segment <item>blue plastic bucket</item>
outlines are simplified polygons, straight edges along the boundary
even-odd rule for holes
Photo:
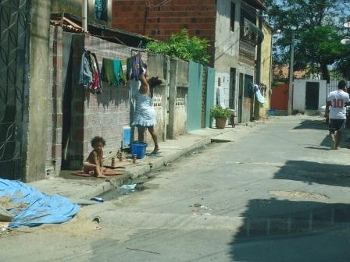
[[[274,116],[275,114],[275,110],[271,109],[269,110],[268,111],[268,115],[270,116]]]
[[[136,156],[137,159],[141,159],[145,157],[146,150],[147,144],[148,143],[138,142],[133,142],[131,145],[131,154]]]

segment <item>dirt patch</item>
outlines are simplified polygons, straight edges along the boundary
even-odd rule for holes
[[[330,198],[325,195],[314,193],[305,192],[299,191],[269,191],[269,193],[275,196],[289,199],[293,199],[314,200],[325,200]]]
[[[0,240],[2,236],[3,237],[12,235],[13,236],[24,233],[33,233],[38,235],[42,235],[51,234],[56,232],[60,232],[62,234],[68,235],[72,237],[81,236],[89,236],[95,232],[101,229],[100,225],[90,219],[88,219],[85,210],[82,208],[74,218],[67,222],[59,224],[45,224],[35,227],[23,227],[12,229],[8,229],[5,233],[4,229],[0,234]],[[4,224],[0,224],[0,226],[6,227],[8,226]]]

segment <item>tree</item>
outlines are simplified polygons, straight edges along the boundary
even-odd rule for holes
[[[169,40],[165,42],[157,41],[150,42],[146,44],[146,49],[151,52],[170,56],[171,57],[176,57],[188,61],[190,60],[196,62],[203,64],[208,64],[210,57],[208,54],[208,40],[204,39],[200,39],[197,37],[189,37],[188,32],[185,28],[178,33],[175,33],[170,36]]]
[[[294,70],[306,70],[310,73],[319,73],[323,79],[329,80],[329,76],[328,67],[343,59],[347,52],[344,46],[339,42],[342,38],[342,25],[347,17],[350,13],[350,6],[347,4],[348,0],[320,0],[316,1],[312,0],[266,0],[267,12],[269,18],[269,22],[276,30],[280,29],[284,34],[276,41],[275,45],[278,49],[278,56],[275,57],[275,61],[285,65],[289,59],[289,55],[292,36],[292,29],[296,36],[294,44],[295,50],[295,61]]]
[[[319,74],[323,76],[323,79],[330,80],[328,66],[333,64],[341,59],[346,52],[347,47],[340,42],[342,38],[337,31],[333,26],[315,26],[314,28],[306,30],[300,33],[300,42],[297,47],[297,50],[304,55],[303,60],[309,62],[303,67],[307,66],[312,74]],[[302,67],[300,69],[304,68]]]
[[[343,56],[343,58],[336,62],[335,67],[335,71],[344,78],[348,80],[350,80],[350,46],[347,46],[347,50],[346,55]]]

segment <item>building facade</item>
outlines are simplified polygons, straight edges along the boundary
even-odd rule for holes
[[[209,66],[215,68],[215,96],[214,101],[235,110],[239,122],[247,122],[253,119],[265,117],[265,108],[269,109],[268,98],[260,110],[255,110],[262,105],[254,105],[255,101],[250,91],[252,83],[263,83],[267,90],[271,88],[270,82],[263,82],[262,76],[269,74],[270,69],[265,66],[266,59],[261,57],[272,52],[261,53],[263,44],[265,49],[271,49],[271,42],[268,36],[264,41],[264,34],[271,34],[271,31],[263,31],[262,13],[266,8],[260,0],[185,0],[162,1],[152,0],[148,1],[138,0],[131,1],[117,0],[112,1],[103,0],[99,1],[88,1],[88,20],[92,23],[99,23],[113,28],[143,35],[160,41],[168,39],[172,34],[180,32],[184,28],[188,30],[189,35],[207,39],[209,43],[209,53],[212,54]],[[81,16],[81,1],[77,0],[69,1],[54,0],[52,12],[62,12],[64,6],[65,12],[71,12],[77,16]],[[98,6],[102,6],[104,16],[100,17]],[[264,93],[267,99],[270,91]],[[140,47],[146,42],[140,41]]]
[[[0,41],[1,52],[0,67],[0,160],[1,178],[16,179],[26,181],[38,180],[44,178],[46,147],[46,125],[48,104],[47,99],[47,87],[49,83],[49,71],[48,67],[49,55],[49,33],[50,1],[44,3],[35,0],[31,1],[0,1],[0,30],[1,34]]]
[[[16,6],[16,2],[5,1],[0,4],[1,12],[10,14],[1,18],[1,25],[11,29],[1,31],[1,45],[5,47],[4,52],[12,62],[0,65],[1,79],[0,91],[8,96],[1,96],[2,102],[0,106],[0,165],[3,171],[1,178],[18,179],[28,182],[43,179],[54,171],[55,176],[68,159],[69,168],[78,168],[90,148],[89,142],[92,135],[102,135],[113,141],[110,152],[119,147],[122,140],[122,129],[130,123],[130,90],[122,86],[105,88],[105,92],[98,96],[87,93],[75,83],[83,51],[87,48],[95,52],[100,58],[124,59],[132,54],[133,49],[140,47],[147,41],[147,36],[160,40],[167,39],[170,35],[184,28],[188,29],[190,35],[208,39],[210,43],[211,62],[208,67],[191,62],[172,60],[157,75],[164,73],[163,77],[167,84],[158,102],[160,110],[169,107],[169,111],[160,112],[162,128],[159,132],[164,139],[169,135],[173,137],[184,132],[209,126],[209,108],[217,104],[236,110],[237,122],[247,122],[256,117],[261,117],[260,110],[254,110],[254,96],[251,92],[251,83],[263,83],[268,86],[268,38],[264,37],[265,31],[258,15],[264,8],[260,1],[210,1],[182,0],[166,1],[83,1],[87,3],[88,35],[81,32],[63,32],[60,26],[52,21],[53,13],[61,15],[61,23],[67,12],[72,18],[65,26],[65,30],[70,29],[76,30],[82,22],[82,1],[78,0],[66,1],[56,1],[44,5],[38,1],[27,1],[27,5]],[[17,24],[6,20],[14,9],[18,9]],[[8,45],[9,31],[18,38],[15,46]],[[165,76],[169,68],[179,68],[179,76]],[[107,123],[112,123],[110,131],[103,127]],[[17,57],[12,56],[15,49]]]

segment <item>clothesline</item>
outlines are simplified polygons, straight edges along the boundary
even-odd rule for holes
[[[102,66],[100,70],[96,55],[88,50],[85,49],[82,56],[81,61],[79,84],[93,93],[100,93],[102,90],[102,82],[105,82],[109,84],[114,86],[118,86],[121,84],[125,85],[128,80],[139,80],[139,76],[144,69],[145,65],[143,61],[141,56],[141,52],[145,52],[145,50],[133,49],[131,51],[132,53],[136,51],[137,53],[128,58],[123,60],[118,59],[102,58]]]

